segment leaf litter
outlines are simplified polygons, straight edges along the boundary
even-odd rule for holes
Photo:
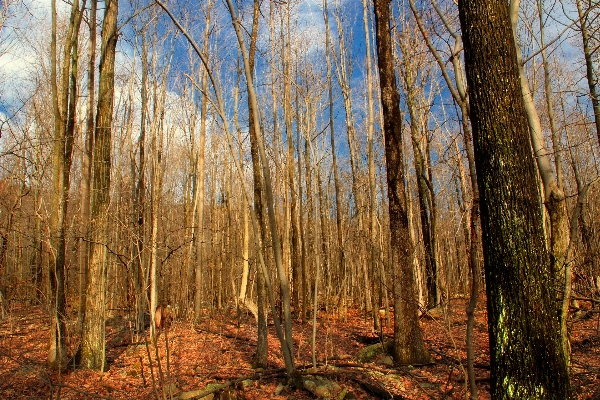
[[[117,399],[190,398],[207,389],[217,390],[223,383],[230,386],[217,392],[215,399],[315,399],[315,395],[306,390],[285,387],[285,369],[274,327],[269,325],[269,348],[267,369],[252,369],[252,360],[256,347],[257,329],[253,316],[233,309],[209,312],[196,324],[186,321],[176,321],[158,337],[157,347],[147,342],[149,333],[136,337],[133,332],[131,322],[119,315],[108,320],[106,334],[108,371],[103,373],[71,367],[64,373],[51,372],[45,365],[49,338],[48,318],[41,307],[13,303],[6,318],[0,321],[0,398],[7,399]],[[466,381],[466,299],[452,299],[446,307],[420,319],[426,343],[435,364],[422,366],[398,366],[385,354],[378,354],[371,362],[357,362],[357,356],[362,349],[379,342],[379,334],[373,331],[371,318],[357,309],[349,310],[345,321],[321,312],[317,321],[317,371],[312,370],[312,324],[294,320],[294,354],[296,366],[304,377],[313,376],[334,384],[334,398],[361,399],[393,398],[400,399],[468,399],[468,385]],[[600,399],[600,333],[598,329],[598,314],[584,309],[584,315],[570,321],[571,349],[571,378],[576,399]],[[480,307],[476,312],[475,327],[475,370],[480,399],[489,399],[490,373],[486,311]],[[68,323],[67,344],[69,354],[73,354],[78,347],[74,312]],[[393,329],[384,325],[383,334],[386,339],[392,339]]]

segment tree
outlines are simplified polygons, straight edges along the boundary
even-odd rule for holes
[[[405,187],[405,178],[402,143],[402,124],[403,120],[400,110],[400,100],[396,82],[390,27],[389,0],[374,0],[376,36],[381,99],[384,124],[383,128],[384,134],[388,190],[391,256],[394,284],[394,358],[397,363],[406,364],[425,364],[431,362],[431,358],[425,346],[418,318],[418,306],[415,296],[415,280],[412,262],[414,251],[410,238]]]
[[[329,111],[330,142],[332,158],[332,165],[334,181],[335,206],[336,212],[337,242],[337,251],[333,253],[337,255],[338,268],[342,271],[345,271],[345,266],[344,243],[342,225],[342,207],[340,182],[336,152],[334,122],[334,105],[332,76],[331,65],[331,44],[329,22],[328,1],[324,0],[323,5],[323,13],[324,17],[326,38],[325,42],[326,50],[327,79],[328,89]],[[340,299],[344,295],[345,287],[339,288]]]
[[[428,107],[425,106],[424,89],[419,80],[419,75],[425,67],[422,58],[418,55],[420,48],[411,42],[410,33],[405,29],[401,34],[402,38],[397,42],[402,53],[401,70],[401,75],[406,87],[405,102],[410,118],[410,134],[413,151],[416,176],[422,239],[424,249],[427,293],[427,308],[432,309],[438,305],[437,268],[435,253],[435,217],[436,213],[435,204],[435,192],[432,190],[433,186],[428,173],[430,169],[428,160],[429,156],[424,153],[423,148],[428,152],[429,146],[427,135],[427,113]],[[423,147],[424,138],[427,143]]]
[[[70,20],[64,45],[62,60],[61,75],[58,77],[57,36],[57,27],[56,2],[52,0],[51,61],[51,86],[54,121],[53,176],[53,187],[51,225],[51,238],[52,258],[50,276],[50,309],[52,324],[48,360],[49,364],[56,368],[61,369],[66,368],[66,302],[65,285],[66,245],[67,213],[74,137],[76,118],[78,54],[79,36],[79,30],[83,12],[78,0],[72,3]]]
[[[552,261],[554,273],[558,275],[563,270],[569,239],[568,219],[564,186],[558,178],[562,176],[560,157],[556,158],[556,173],[552,169],[550,156],[551,152],[547,150],[543,136],[541,121],[534,100],[532,92],[524,71],[524,67],[521,55],[520,43],[517,39],[517,26],[519,17],[520,0],[511,0],[509,11],[515,43],[517,62],[521,84],[520,86],[528,122],[531,141],[539,174],[543,188],[542,199],[549,216],[550,224],[549,236],[550,256]],[[544,52],[542,47],[542,57],[544,62]],[[543,34],[540,40],[543,44]]]
[[[593,109],[596,132],[599,144],[600,144],[600,101],[598,97],[596,73],[593,63],[593,52],[590,47],[591,47],[592,38],[590,36],[590,31],[589,26],[592,18],[590,18],[589,13],[593,6],[591,1],[586,1],[586,10],[583,9],[582,0],[576,0],[579,20],[579,27],[581,32],[584,56],[586,65],[586,76]]]
[[[262,243],[266,243],[267,232],[264,213],[264,198],[263,177],[261,169],[261,157],[258,145],[259,126],[253,117],[254,110],[257,106],[248,95],[249,129],[252,159],[254,202],[254,206],[259,228]],[[268,352],[268,342],[265,279],[263,275],[259,273],[257,285],[258,326],[257,349],[253,362],[255,367],[265,367],[267,364]],[[254,70],[255,56],[258,33],[259,4],[258,0],[254,0],[253,7],[252,29],[249,48],[248,61],[250,70]]]
[[[82,231],[80,240],[79,259],[79,275],[80,273],[79,286],[78,329],[82,328],[85,303],[85,293],[87,281],[90,241],[89,222],[90,224],[91,172],[91,166],[93,147],[94,127],[95,83],[96,47],[96,40],[97,36],[96,32],[97,24],[96,18],[97,12],[97,0],[91,0],[88,22],[90,36],[89,43],[88,75],[87,84],[88,95],[87,104],[85,138],[83,146],[85,149],[81,157],[82,170],[81,189],[81,210],[80,214],[82,225]]]
[[[93,171],[91,211],[93,241],[90,253],[89,274],[82,339],[81,358],[82,365],[88,368],[98,370],[105,370],[105,302],[108,225],[108,210],[110,203],[111,135],[113,112],[114,86],[114,72],[117,37],[118,0],[107,0],[101,36],[101,53],[99,71],[99,87],[93,155]]]
[[[539,192],[537,188],[535,164],[529,144],[527,117],[520,87],[519,68],[507,2],[463,0],[459,4],[460,21],[462,26],[478,182],[481,193],[481,214],[488,309],[491,367],[491,398],[568,398],[570,390],[566,359],[561,343],[558,318],[554,304],[551,282],[552,273],[549,255],[545,245]]]
[[[378,310],[381,304],[380,288],[382,284],[378,261],[379,255],[377,252],[377,223],[375,169],[373,136],[374,126],[374,116],[373,91],[372,86],[373,78],[370,43],[371,43],[370,34],[369,18],[368,17],[369,9],[367,0],[363,0],[363,20],[365,35],[365,49],[366,81],[367,113],[365,122],[367,135],[368,157],[369,209],[369,216],[370,220],[369,233],[370,242],[369,246],[370,252],[370,257],[369,261],[372,279],[373,295],[371,299],[372,314],[375,331],[380,331],[381,327],[381,323]]]

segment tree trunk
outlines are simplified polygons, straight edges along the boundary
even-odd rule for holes
[[[253,170],[254,207],[259,229],[262,243],[266,243],[266,225],[264,217],[263,192],[263,178],[261,168],[261,157],[258,145],[258,121],[254,120],[253,116],[256,106],[248,95],[249,132],[250,137],[252,166]],[[258,274],[257,286],[258,326],[257,349],[253,362],[254,367],[259,368],[264,368],[267,364],[268,347],[267,336],[267,296],[265,290],[265,278],[260,270]],[[259,6],[258,0],[253,1],[253,20],[248,57],[249,69],[253,72],[258,30]]]
[[[433,211],[431,205],[433,203],[429,188],[431,183],[426,170],[426,159],[423,154],[421,145],[424,125],[419,105],[419,90],[415,81],[416,67],[413,61],[415,54],[411,53],[405,44],[400,41],[400,46],[403,53],[403,78],[406,85],[406,105],[408,109],[410,118],[410,132],[414,158],[419,206],[419,213],[421,225],[421,231],[425,256],[425,267],[427,294],[427,309],[434,308],[438,302],[437,273],[437,265],[435,255],[434,240]]]
[[[334,182],[336,217],[337,245],[333,254],[337,263],[338,275],[341,279],[342,286],[338,288],[339,299],[335,304],[339,306],[345,291],[345,262],[344,241],[342,223],[342,205],[341,198],[342,196],[338,172],[335,139],[334,118],[334,106],[331,58],[331,45],[329,22],[328,1],[324,0],[323,5],[323,11],[325,24],[326,42],[326,58],[328,87],[329,109],[330,142],[332,157],[332,163]]]
[[[52,0],[51,61],[51,86],[54,117],[53,181],[52,209],[50,221],[51,243],[52,253],[50,276],[50,302],[51,326],[48,362],[52,368],[63,370],[66,366],[66,305],[65,282],[67,213],[69,196],[71,163],[76,119],[78,54],[79,29],[83,11],[79,7],[79,1],[75,0],[71,8],[70,21],[63,50],[61,77],[57,76],[57,68],[59,60],[57,56],[56,9],[56,3]],[[58,83],[60,78],[60,90]],[[7,247],[5,242],[3,248]]]
[[[588,8],[584,12],[582,5],[582,0],[576,0],[579,19],[579,26],[581,31],[583,46],[584,56],[586,64],[586,76],[594,113],[594,121],[599,145],[600,143],[600,100],[598,96],[596,84],[596,75],[593,64],[593,55],[594,51],[590,48],[590,35],[587,24],[588,24],[588,11],[592,6],[588,1]]]
[[[369,218],[370,222],[369,229],[369,262],[371,274],[371,283],[373,288],[372,292],[371,307],[373,322],[373,327],[376,332],[380,332],[381,324],[378,311],[380,306],[381,283],[379,270],[377,237],[376,192],[373,133],[374,129],[374,110],[372,90],[373,72],[372,74],[370,27],[368,15],[369,8],[367,0],[363,0],[363,22],[365,34],[365,55],[367,92],[366,90],[367,104],[366,128],[367,136],[369,199]]]
[[[464,0],[459,3],[460,18],[463,34],[473,129],[478,183],[481,191],[481,216],[488,302],[488,321],[490,341],[491,375],[491,398],[568,398],[570,390],[566,359],[561,343],[559,326],[551,283],[552,279],[550,260],[545,246],[539,193],[537,189],[535,164],[530,150],[527,117],[522,97],[515,45],[507,3],[488,0]]]
[[[550,156],[551,152],[546,149],[542,131],[541,123],[524,69],[521,58],[521,52],[519,43],[516,37],[520,0],[510,0],[510,18],[512,25],[512,29],[521,85],[521,91],[528,122],[531,141],[539,173],[543,186],[543,193],[542,198],[550,219],[550,255],[553,269],[558,278],[564,268],[569,241],[569,224],[564,189],[557,180],[555,174],[552,170]]]
[[[94,141],[92,193],[91,215],[92,221],[93,242],[90,254],[89,273],[82,342],[82,365],[88,368],[98,370],[105,370],[105,302],[106,270],[107,257],[106,250],[109,229],[108,221],[110,198],[111,142],[114,90],[114,71],[117,35],[118,0],[107,0],[101,38],[101,53],[99,73],[99,95],[97,107],[96,126]]]
[[[87,84],[88,92],[85,141],[81,164],[82,164],[81,209],[81,221],[83,228],[80,240],[79,259],[79,295],[78,318],[78,330],[82,329],[84,316],[87,279],[89,266],[90,234],[91,183],[92,175],[92,164],[94,129],[94,107],[96,95],[95,92],[96,48],[96,26],[97,0],[91,0],[89,20],[89,32],[90,36],[88,70],[88,80]]]
[[[196,224],[195,247],[195,266],[194,275],[195,279],[194,292],[194,317],[197,322],[200,318],[202,306],[203,287],[202,286],[203,278],[202,274],[207,264],[204,257],[204,207],[206,168],[205,169],[206,126],[206,122],[208,118],[208,97],[206,94],[208,91],[208,73],[204,67],[201,73],[201,78],[202,102],[200,112],[200,126],[197,155],[196,190],[195,205],[197,212],[197,216],[193,223]],[[205,54],[208,54],[211,15],[213,2],[207,0],[207,19],[204,34],[204,48]]]
[[[404,183],[405,179],[402,144],[402,116],[400,110],[400,100],[396,83],[390,28],[389,0],[374,0],[376,36],[382,107],[384,120],[383,133],[384,131],[388,191],[390,229],[391,265],[394,282],[394,357],[396,362],[402,364],[427,364],[432,360],[425,346],[418,318],[418,308],[415,293],[415,281],[412,260],[414,256],[414,249],[410,240],[407,211],[407,202]]]
[[[133,280],[135,303],[135,324],[136,332],[141,333],[144,329],[145,297],[145,278],[143,257],[144,245],[144,217],[145,195],[145,147],[147,119],[148,96],[147,92],[148,66],[148,54],[146,40],[146,33],[142,32],[141,75],[141,107],[140,132],[137,143],[138,151],[138,161],[136,166],[132,166],[135,181],[132,182],[133,192],[134,235],[135,234],[134,244],[132,247],[132,258]]]

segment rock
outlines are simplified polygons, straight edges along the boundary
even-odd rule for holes
[[[285,385],[282,383],[278,383],[278,384],[274,392],[275,397],[276,396],[279,396],[283,391],[285,389]]]
[[[386,355],[378,359],[376,363],[382,365],[390,367],[394,365],[394,362],[391,356]]]
[[[383,347],[381,343],[377,343],[366,347],[360,351],[357,357],[358,362],[367,363],[372,362],[379,356],[383,354],[390,353],[393,348],[393,341],[386,341]]]
[[[326,379],[319,376],[307,375],[309,376],[305,376],[303,380],[305,389],[307,390],[317,397],[322,399],[329,398],[333,398],[337,396],[342,390],[339,384],[335,382]]]

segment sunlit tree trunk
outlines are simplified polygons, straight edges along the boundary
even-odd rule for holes
[[[81,360],[82,365],[88,368],[98,370],[104,370],[106,365],[105,352],[105,310],[107,247],[109,234],[108,220],[110,201],[111,141],[111,135],[113,112],[114,86],[114,74],[117,34],[118,0],[107,0],[101,36],[101,52],[99,72],[99,88],[94,141],[92,195],[91,203],[92,235],[93,241],[90,252],[89,274],[83,330]]]
[[[560,331],[552,288],[552,266],[545,246],[539,193],[537,189],[535,164],[530,150],[527,116],[520,86],[519,66],[507,3],[488,0],[464,0],[459,3],[460,18],[463,34],[473,129],[478,182],[481,193],[481,213],[488,308],[491,368],[491,398],[568,398],[570,390],[566,359],[560,338]]]
[[[82,175],[81,186],[81,212],[82,234],[79,242],[79,294],[78,317],[78,329],[81,331],[84,317],[86,290],[89,258],[90,240],[90,220],[92,165],[93,144],[94,134],[94,108],[96,97],[95,85],[96,67],[96,39],[97,35],[96,31],[97,27],[96,17],[97,13],[97,0],[91,0],[89,18],[88,22],[90,35],[89,42],[88,76],[87,83],[88,96],[87,103],[86,127],[84,147],[81,160]]]
[[[201,315],[203,290],[203,274],[206,273],[206,261],[204,255],[204,242],[205,238],[204,227],[204,199],[205,195],[206,163],[205,146],[206,148],[206,125],[208,118],[208,73],[204,67],[201,73],[201,78],[202,102],[200,110],[200,125],[197,154],[196,178],[195,187],[196,185],[195,206],[197,215],[193,223],[196,224],[195,241],[194,245],[196,246],[194,265],[195,265],[194,275],[195,279],[194,294],[194,317],[198,322]],[[207,1],[206,9],[207,17],[204,35],[204,53],[208,54],[212,9],[213,1]]]
[[[510,0],[510,14],[518,64],[522,95],[527,115],[532,145],[539,173],[543,186],[543,203],[547,209],[550,221],[550,236],[549,245],[552,264],[555,274],[563,273],[569,240],[569,231],[566,198],[564,189],[557,180],[555,173],[552,169],[550,157],[551,153],[546,148],[542,132],[542,128],[528,80],[525,75],[519,42],[516,36],[519,12],[520,0]]]
[[[380,332],[381,324],[378,312],[381,300],[381,283],[379,269],[379,259],[377,237],[377,203],[375,175],[374,146],[373,140],[374,122],[374,115],[373,92],[372,85],[373,79],[371,55],[371,48],[370,27],[368,13],[370,6],[368,0],[363,0],[363,21],[365,36],[365,51],[366,77],[367,89],[366,93],[367,101],[367,115],[366,119],[368,167],[369,197],[370,201],[369,205],[370,217],[369,234],[370,239],[369,248],[369,262],[371,275],[372,295],[372,314],[375,332]]]
[[[403,120],[400,110],[400,100],[396,82],[390,27],[389,0],[374,0],[376,37],[382,108],[384,121],[383,130],[384,134],[388,190],[390,230],[390,243],[391,251],[390,260],[394,285],[394,359],[399,364],[425,364],[431,362],[431,358],[425,346],[418,318],[418,307],[415,292],[415,283],[412,259],[415,255],[409,232],[402,144],[402,126]]]
[[[334,182],[334,190],[336,214],[337,245],[335,247],[336,251],[333,252],[333,256],[337,265],[338,274],[341,280],[342,286],[338,288],[338,296],[337,305],[342,305],[345,294],[345,260],[344,243],[342,223],[342,204],[341,199],[342,195],[340,185],[337,160],[335,140],[334,117],[334,104],[332,74],[331,61],[331,43],[329,23],[328,1],[324,0],[323,5],[323,10],[325,25],[326,42],[325,40],[326,52],[327,77],[328,89],[329,111],[330,142],[332,157],[332,163]]]
[[[284,102],[283,106],[287,152],[287,177],[290,202],[291,246],[292,295],[292,301],[296,317],[300,316],[301,312],[301,282],[302,284],[301,271],[302,267],[301,260],[301,237],[298,205],[299,201],[298,188],[296,184],[295,173],[294,143],[293,118],[291,84],[292,77],[291,72],[291,64],[290,60],[291,56],[289,43],[291,35],[290,28],[290,12],[288,3],[285,12],[285,19],[282,15],[281,30],[281,54],[284,73],[283,76],[283,90]]]
[[[352,71],[351,50],[346,46],[344,25],[342,14],[342,7],[337,0],[334,2],[335,8],[334,14],[338,33],[338,42],[339,54],[333,53],[336,64],[336,74],[342,94],[345,114],[346,134],[349,150],[352,179],[353,208],[355,213],[355,217],[358,222],[356,230],[359,233],[363,231],[364,227],[363,223],[364,195],[360,189],[361,164],[357,141],[353,107],[353,103],[351,79]],[[369,285],[368,264],[362,262],[353,266],[358,269],[357,273],[351,276],[355,281],[360,274],[364,280],[364,286],[361,291],[366,310],[370,312],[372,307],[371,292]],[[350,286],[354,288],[355,284]]]
[[[67,210],[68,206],[73,145],[76,122],[78,54],[79,29],[83,11],[78,0],[71,5],[71,13],[63,50],[61,72],[58,77],[57,34],[57,18],[56,3],[52,0],[51,59],[51,85],[54,125],[52,205],[50,224],[51,238],[50,289],[50,308],[51,324],[48,362],[52,368],[63,370],[66,366],[66,302],[65,285]],[[3,249],[7,248],[5,239]]]
[[[257,306],[247,294],[247,289],[250,271],[249,260],[249,232],[248,203],[246,197],[242,195],[242,205],[241,210],[243,222],[242,227],[243,242],[242,245],[242,276],[240,284],[239,297],[240,303],[250,310],[258,324],[258,310]],[[233,117],[238,137],[240,161],[240,167],[244,168],[243,156],[244,152],[243,145],[242,131],[239,125],[238,113],[239,91],[239,83],[241,79],[239,68],[236,86],[234,89],[234,115]]]
[[[148,84],[148,52],[146,38],[146,33],[142,31],[141,74],[141,92],[140,131],[137,143],[137,162],[133,169],[134,182],[132,182],[133,194],[134,236],[135,234],[132,257],[133,280],[135,303],[135,326],[138,333],[142,332],[144,328],[145,301],[146,297],[145,292],[144,253],[144,217],[145,195],[145,164],[146,160],[145,151],[146,130],[147,124],[148,92],[147,88]]]
[[[415,80],[417,66],[414,65],[416,54],[409,50],[406,43],[398,42],[403,53],[402,64],[402,76],[406,86],[406,104],[410,118],[410,134],[413,151],[415,171],[417,176],[417,189],[419,205],[419,213],[421,225],[421,231],[425,255],[425,265],[427,296],[427,308],[434,308],[438,302],[437,273],[437,266],[433,239],[435,235],[433,221],[433,197],[429,189],[432,185],[426,169],[427,160],[423,153],[422,144],[422,136],[425,125],[421,111],[419,99],[419,89]]]
[[[266,243],[267,233],[266,223],[264,215],[264,195],[262,163],[261,156],[258,143],[259,127],[257,126],[258,122],[253,117],[257,105],[248,97],[249,130],[253,171],[254,207],[258,222],[262,243]],[[253,363],[255,367],[261,368],[266,366],[268,349],[267,332],[267,314],[266,307],[267,301],[265,289],[265,277],[259,271],[258,276],[257,284],[258,328],[257,349]],[[253,19],[248,58],[250,72],[254,70],[254,63],[258,33],[259,3],[255,0],[253,3]]]

